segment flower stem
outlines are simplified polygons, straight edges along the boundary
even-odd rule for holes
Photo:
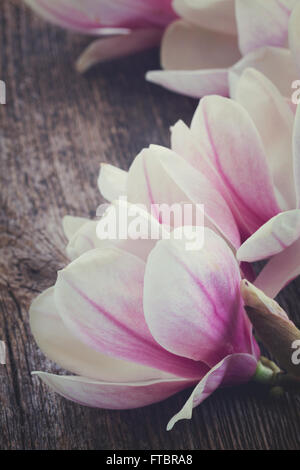
[[[252,380],[261,384],[268,385],[271,389],[272,395],[277,396],[282,395],[283,391],[286,391],[296,393],[300,393],[300,378],[295,376],[288,373],[285,373],[272,361],[263,356],[261,356],[258,362],[256,370]]]

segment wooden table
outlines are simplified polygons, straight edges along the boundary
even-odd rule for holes
[[[169,145],[169,125],[181,118],[188,123],[198,102],[148,84],[144,79],[145,71],[158,68],[158,51],[152,51],[100,66],[82,77],[75,73],[73,64],[80,52],[89,42],[89,38],[65,32],[40,20],[17,1],[2,0],[0,6],[0,78],[7,84],[7,105],[0,105],[1,205],[0,336],[7,344],[7,366],[0,366],[0,448],[5,449],[295,449],[300,448],[300,410],[298,397],[286,396],[280,400],[271,399],[267,392],[253,385],[219,391],[194,411],[193,420],[179,423],[170,433],[165,430],[167,421],[183,404],[189,392],[184,392],[164,402],[141,409],[126,411],[95,410],[74,404],[53,393],[30,373],[34,370],[59,371],[40,352],[31,334],[28,322],[28,307],[36,295],[55,281],[56,273],[66,262],[64,251],[66,243],[61,226],[61,218],[66,214],[93,217],[97,206],[101,201],[96,185],[100,161],[107,161],[126,169],[139,151],[151,143]],[[299,293],[300,279],[290,285],[280,297],[280,301],[296,322],[300,322]]]

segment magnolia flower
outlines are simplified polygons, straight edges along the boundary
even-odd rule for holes
[[[233,100],[217,96],[209,96],[202,99],[193,117],[190,128],[180,121],[171,128],[171,150],[157,146],[151,146],[138,155],[129,169],[128,176],[124,172],[123,194],[127,194],[132,203],[145,203],[149,211],[151,204],[187,202],[194,204],[204,203],[206,225],[221,234],[237,255],[239,260],[249,262],[272,257],[254,282],[271,297],[275,296],[287,283],[300,274],[299,244],[300,232],[299,192],[300,124],[300,109],[292,108],[271,81],[254,69],[246,69],[237,83]],[[105,165],[102,170],[103,174],[118,171]]]
[[[6,362],[5,355],[6,357],[6,349],[4,341],[1,341],[0,339],[0,364],[5,364]]]
[[[191,418],[192,410],[220,386],[238,384],[249,381],[255,375],[259,354],[259,349],[252,335],[252,327],[245,313],[239,287],[241,279],[239,267],[232,251],[224,240],[210,229],[205,228],[205,249],[187,252],[185,245],[186,239],[176,237],[177,228],[170,239],[155,241],[139,239],[133,243],[129,240],[97,241],[98,248],[92,248],[94,239],[83,237],[82,229],[90,222],[68,217],[65,221],[66,234],[70,237],[71,252],[74,257],[74,246],[80,247],[81,255],[60,272],[55,285],[37,297],[30,308],[30,323],[36,341],[45,354],[64,368],[78,375],[58,375],[42,372],[35,372],[47,385],[66,398],[87,406],[115,409],[135,408],[159,401],[187,387],[194,386],[194,390],[183,408],[167,425],[170,430],[178,420]],[[85,252],[81,241],[88,241]],[[151,224],[160,224],[151,217]]]
[[[193,117],[190,128],[180,120],[171,128],[171,149],[153,145],[141,152],[134,160],[128,173],[108,165],[102,167],[99,180],[100,189],[106,198],[112,201],[121,194],[127,196],[129,203],[143,203],[149,212],[153,204],[189,203],[195,206],[200,203],[204,204],[204,224],[222,236],[241,261],[249,262],[273,256],[271,260],[263,269],[255,281],[256,285],[263,289],[271,297],[275,296],[286,284],[300,273],[299,251],[300,223],[299,200],[299,170],[300,146],[299,141],[300,111],[291,107],[272,83],[264,75],[253,69],[246,69],[237,83],[233,100],[218,96],[209,96],[202,99]],[[96,232],[92,222],[81,229],[69,248],[79,255],[81,244],[86,244],[87,230]],[[244,276],[251,280],[251,275],[243,263],[242,268]]]
[[[23,0],[45,19],[60,26],[83,33],[98,36],[114,36],[109,38],[95,40],[83,53],[77,63],[77,68],[81,73],[96,63],[130,54],[159,44],[164,27],[177,16],[171,6],[172,0],[52,0]]]
[[[41,379],[60,394],[82,404],[106,408],[131,408],[159,401],[184,388],[194,385],[195,389],[184,407],[168,424],[169,430],[178,419],[190,418],[193,409],[219,386],[247,381],[264,371],[258,361],[259,351],[245,313],[239,287],[241,279],[240,268],[234,255],[242,242],[272,217],[288,207],[293,200],[287,173],[280,172],[272,159],[271,135],[276,134],[281,143],[284,135],[282,128],[286,116],[294,117],[294,111],[275,88],[264,76],[253,70],[247,70],[236,86],[236,101],[217,96],[203,98],[195,113],[190,128],[180,121],[172,128],[171,149],[155,145],[143,150],[134,160],[128,172],[107,164],[102,165],[98,182],[103,197],[112,203],[101,222],[106,220],[119,197],[127,197],[128,210],[140,203],[146,206],[142,216],[161,231],[165,230],[159,211],[150,210],[160,204],[204,204],[205,245],[202,250],[186,251],[186,241],[192,237],[193,227],[186,227],[181,240],[176,236],[182,227],[173,223],[171,239],[154,240],[141,236],[137,241],[126,237],[108,240],[97,237],[98,222],[80,218],[66,217],[63,228],[69,240],[67,252],[72,261],[58,276],[56,284],[37,298],[32,305],[30,314],[32,331],[40,347],[51,359],[78,376],[66,376],[37,372]],[[274,94],[282,105],[276,115],[276,107],[272,108],[273,124],[260,126],[257,120],[266,114],[245,109],[247,100],[256,108],[248,87],[255,93],[262,89],[255,99],[264,106],[272,106]],[[267,370],[266,377],[272,377],[272,371]],[[286,148],[282,147],[283,156],[287,155]],[[278,156],[277,163],[283,163]]]
[[[300,76],[300,0],[173,0],[173,8],[181,18],[169,25],[162,39],[161,52],[161,64],[164,71],[152,71],[147,74],[148,80],[180,93],[195,97],[199,97],[214,93],[227,96],[230,88],[234,87],[237,79],[245,68],[253,67],[262,72],[276,84],[284,96],[289,97],[291,93],[291,84]]]
[[[236,84],[234,100],[216,96],[203,97],[188,128],[181,120],[171,128],[171,144],[173,155],[156,147],[152,147],[138,156],[129,171],[128,180],[131,185],[130,194],[133,202],[139,201],[172,202],[186,200],[205,203],[206,225],[212,224],[237,252],[238,260],[249,262],[272,257],[254,283],[273,298],[290,281],[300,274],[300,214],[299,210],[300,164],[300,109],[290,105],[270,80],[254,69],[246,69]],[[138,197],[133,194],[138,191]],[[240,248],[240,242],[245,242]]]

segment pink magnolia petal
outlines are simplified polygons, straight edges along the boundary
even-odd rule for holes
[[[256,49],[267,45],[281,47],[285,46],[287,40],[288,22],[291,11],[286,2],[281,0],[250,0],[236,0],[236,15],[239,41],[240,49],[244,55]]]
[[[178,121],[171,129],[171,147],[175,152],[183,157],[189,164],[208,178],[209,180],[218,191],[226,195],[226,187],[224,190],[224,184],[220,175],[211,158],[209,158],[209,153],[206,148],[205,145],[196,129],[196,127],[193,132],[183,121]]]
[[[201,148],[201,144],[196,133],[192,133],[190,129],[182,121],[178,121],[171,129],[171,149],[182,156],[188,163],[207,177],[216,188],[226,197],[226,193],[227,191],[222,182],[218,173],[211,160],[209,159],[205,148]],[[241,269],[242,269],[247,279],[252,280],[254,279],[254,271],[248,263],[242,263]]]
[[[294,173],[294,177],[295,187],[297,198],[297,207],[300,208],[300,105],[297,105],[297,109],[294,123],[293,138],[293,155]]]
[[[191,419],[193,409],[197,406],[213,393],[218,387],[225,385],[231,385],[244,383],[249,381],[255,373],[257,362],[255,358],[248,354],[234,354],[226,357],[207,373],[205,377],[198,384],[184,406],[168,423],[167,430],[171,430],[178,421],[184,419]]]
[[[254,284],[259,288],[265,292],[265,294],[271,297],[275,297],[280,291],[283,288],[291,281],[300,275],[300,239],[299,239],[280,253],[272,257],[265,266],[257,277]]]
[[[91,348],[103,354],[163,370],[182,377],[194,377],[202,373],[204,367],[199,363],[172,355],[155,342],[145,322],[142,303],[143,285],[145,263],[137,257],[114,247],[104,250],[98,249],[89,251],[78,258],[57,274],[58,278],[55,288],[55,303],[62,319],[68,329],[81,341]]]
[[[231,96],[235,96],[235,91],[239,78],[244,70],[249,67],[255,68],[273,82],[283,96],[290,98],[291,96],[291,84],[299,76],[290,50],[276,47],[263,47],[248,54],[232,67],[229,74],[230,88],[230,92]]]
[[[170,128],[171,134],[171,149],[176,153],[185,159],[189,164],[209,178],[211,177],[212,171],[211,166],[205,157],[205,155],[201,155],[201,152],[199,147],[198,140],[195,135],[191,132],[190,128],[181,120],[179,120]]]
[[[159,44],[162,33],[161,29],[153,28],[151,29],[140,29],[132,32],[125,36],[116,36],[109,38],[98,39],[90,44],[81,55],[77,61],[76,66],[77,70],[82,73],[84,72],[96,64],[115,59],[142,51],[148,48],[154,47],[155,45]]]
[[[208,156],[205,148],[199,138],[199,134],[195,131],[193,132],[183,121],[179,120],[171,129],[171,146],[172,150],[182,157],[194,168],[200,172],[210,180],[214,187],[216,187],[221,193],[222,191],[221,184],[222,180],[211,160]]]
[[[243,234],[250,234],[271,217],[280,211],[276,201],[273,184],[267,164],[264,149],[258,132],[248,114],[241,105],[231,100],[217,96],[210,96],[202,99],[194,115],[191,126],[191,130],[198,142],[202,154],[209,158],[220,180],[216,176],[214,184],[226,200],[239,223]]]
[[[201,144],[206,143],[199,139],[199,132],[192,132],[182,121],[178,121],[171,129],[171,145],[172,149],[185,158],[189,164],[193,166],[197,170],[204,174],[219,191],[229,202],[232,201],[232,197],[228,194],[228,190],[221,179],[216,167],[214,166],[213,161],[209,158],[210,152],[208,152],[206,147]],[[249,266],[244,267],[247,271],[248,276],[245,276],[249,279],[252,278],[249,268]],[[201,126],[202,130],[203,126]]]
[[[103,382],[76,376],[62,376],[41,372],[35,372],[40,378],[45,383],[52,389],[64,397],[79,404],[96,408],[113,409],[130,409],[145,406],[165,399],[170,396],[191,385],[192,381],[187,381],[183,379],[142,381],[137,381],[126,383]]]
[[[227,69],[213,69],[209,70],[160,70],[147,72],[146,77],[148,81],[164,87],[172,91],[188,96],[196,98],[200,98],[205,95],[218,94],[222,96],[228,96],[229,92],[228,79],[228,73]]]
[[[111,202],[120,197],[126,195],[127,189],[127,172],[119,168],[109,164],[103,163],[101,165],[98,180],[98,187],[101,194],[105,199]]]
[[[74,373],[97,380],[117,382],[140,381],[157,379],[162,378],[171,378],[171,375],[157,369],[153,369],[133,362],[128,362],[105,355],[101,354],[80,341],[68,330],[58,314],[54,299],[54,288],[51,287],[37,297],[33,302],[30,308],[30,322],[31,330],[39,347],[50,359],[54,361],[62,367]]]
[[[178,229],[174,231],[174,238],[170,241],[160,241],[150,254],[145,272],[144,295],[144,310],[147,323],[154,338],[166,349],[171,352],[197,361],[201,360],[211,367],[220,361],[223,357],[233,353],[244,352],[252,353],[253,349],[252,340],[252,329],[243,307],[243,303],[240,293],[240,284],[241,278],[238,264],[232,252],[224,240],[209,229],[205,229],[204,236],[204,248],[196,250],[187,249],[187,244],[195,234],[186,227],[185,236],[178,239],[177,235]]]
[[[63,230],[66,237],[69,241],[73,236],[82,226],[88,222],[89,222],[89,219],[81,217],[76,217],[68,215],[66,215],[63,219],[62,223],[63,227]]]
[[[193,24],[211,30],[231,34],[236,34],[235,9],[235,0],[173,0],[173,7],[180,16]]]
[[[300,238],[300,210],[296,209],[278,214],[261,227],[249,238],[242,245],[237,252],[237,259],[240,260],[251,262],[267,258],[283,251],[297,240]]]
[[[298,72],[298,78],[300,74],[300,27],[299,29],[300,21],[300,3],[298,2],[292,12],[289,23],[289,43],[290,47]]]
[[[205,225],[213,228],[220,233],[236,248],[240,245],[239,233],[236,224],[229,208],[223,198],[205,176],[196,171],[181,157],[167,148],[152,145],[149,149],[144,149],[135,159],[129,171],[128,178],[128,197],[131,202],[145,204],[149,211],[158,204],[171,205],[175,204],[183,206],[186,202],[194,207],[192,220],[181,221],[179,225],[199,225],[196,220],[198,215],[201,224],[203,224],[202,209],[198,204],[204,204],[205,217],[204,221]],[[156,217],[160,221],[161,214],[157,213]]]
[[[205,28],[200,28],[184,21],[178,20],[169,26],[163,36],[161,47],[161,62],[162,68],[169,70],[188,70],[211,69],[222,69],[233,65],[241,56],[238,48],[236,36],[225,34],[215,32]]]
[[[246,69],[243,73],[238,83],[236,91],[235,98],[249,113],[260,135],[265,148],[269,166],[271,170],[274,183],[278,192],[277,197],[282,210],[290,209],[295,207],[295,193],[293,173],[292,146],[292,136],[294,119],[294,115],[286,101],[271,81],[255,69]],[[267,120],[265,116],[272,116],[272,119]]]

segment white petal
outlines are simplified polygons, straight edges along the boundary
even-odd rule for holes
[[[264,259],[279,253],[283,251],[297,240],[300,236],[300,210],[297,209],[281,213],[272,218],[255,232],[252,236],[248,238],[238,250],[237,255],[238,260],[243,261],[252,262]]]
[[[164,87],[170,90],[190,97],[199,98],[206,95],[217,94],[223,96],[229,96],[228,73],[227,69],[207,69],[205,70],[160,70],[147,72],[146,77],[148,81]]]
[[[71,263],[63,270],[58,273],[58,279],[55,285],[55,302],[58,311],[67,328],[81,341],[89,347],[105,355],[107,354],[116,358],[164,370],[181,377],[198,377],[201,370],[201,364],[170,354],[155,342],[144,319],[142,300],[145,263],[137,257],[112,246],[108,250],[97,249],[88,251]]]
[[[89,220],[81,226],[74,234],[70,239],[66,249],[67,254],[70,260],[74,260],[82,254],[89,250],[102,246],[101,241],[97,236],[96,232],[97,222],[93,220]]]
[[[253,67],[262,73],[273,82],[283,96],[291,98],[291,84],[298,76],[295,64],[290,50],[277,47],[263,47],[252,52],[243,57],[240,61],[231,68],[229,76],[230,80],[230,92],[231,96],[235,96],[235,89],[239,78],[245,68]]]
[[[243,54],[248,53],[256,49],[267,45],[281,47],[285,46],[287,39],[287,32],[289,16],[291,12],[290,9],[279,0],[236,0],[236,13],[240,48]]]
[[[33,372],[45,383],[56,392],[66,398],[82,405],[107,409],[130,409],[145,406],[156,402],[161,401],[183,389],[191,385],[191,382],[183,379],[167,379],[147,381],[137,381],[120,383],[97,381],[89,379],[85,377],[71,376],[63,376],[41,372]]]
[[[89,219],[81,217],[76,217],[68,215],[67,215],[63,218],[62,222],[64,233],[66,237],[69,241],[73,236],[82,226],[88,222],[89,222]]]

